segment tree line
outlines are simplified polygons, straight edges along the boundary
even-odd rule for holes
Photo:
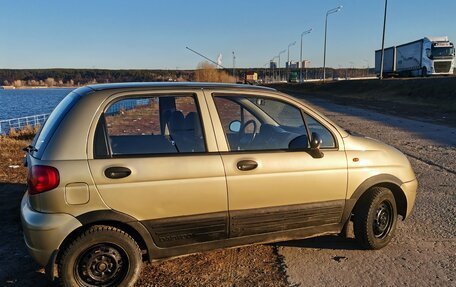
[[[260,79],[271,78],[273,75],[271,69],[261,68],[236,68],[234,78],[231,69],[221,70],[217,70],[218,72],[214,74],[215,67],[202,61],[195,70],[119,70],[97,69],[0,69],[0,85],[20,87],[23,86],[45,86],[49,87],[58,86],[80,86],[88,84],[103,83],[128,82],[187,81],[210,81],[233,82],[243,82],[246,72],[257,72]],[[328,68],[326,74],[333,77],[355,77],[370,76],[374,75],[373,69],[336,69]],[[308,79],[318,79],[322,77],[322,68],[307,68],[305,74]],[[280,68],[282,75],[286,73],[286,68]],[[277,68],[273,72],[278,73]]]
[[[192,80],[193,71],[179,70],[119,70],[97,69],[0,69],[0,85],[9,86],[79,86],[88,84],[99,83],[128,82],[170,81],[185,81]]]

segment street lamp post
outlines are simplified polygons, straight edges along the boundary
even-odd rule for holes
[[[273,82],[273,66],[272,62],[273,64],[273,59],[272,59],[270,60],[269,61],[269,70],[270,82]]]
[[[353,77],[355,64],[353,61],[348,62],[350,63],[350,77],[353,78],[354,76]]]
[[[304,82],[303,81],[303,60],[302,56],[303,48],[303,36],[310,33],[312,30],[312,28],[301,33],[300,50],[300,83]]]
[[[232,51],[232,57],[233,65],[232,70],[233,76],[236,80],[235,71],[235,59],[236,61],[235,53],[236,52]]]
[[[271,63],[272,67],[272,81],[275,81],[276,77],[275,76],[275,70],[274,66],[275,68],[275,64],[274,60],[278,57],[276,56],[272,58],[271,61],[272,65]]]
[[[278,67],[279,81],[281,81],[282,80],[280,66],[280,55],[286,52],[286,50],[281,50],[283,51],[280,51],[277,57],[278,57]]]
[[[325,81],[326,75],[326,54],[327,36],[327,23],[328,15],[335,13],[341,10],[342,8],[342,6],[338,6],[338,7],[328,10],[326,14],[325,23],[325,29],[324,48],[324,53],[323,72],[323,81]]]
[[[387,16],[387,0],[385,0],[384,18],[383,28],[382,43],[382,49],[380,65],[380,74],[379,78],[382,79],[383,79],[383,74],[384,56],[384,46],[385,32]]]
[[[267,63],[263,65],[264,69],[263,74],[263,79],[264,83],[267,83],[267,68],[269,64],[270,66],[270,63]]]
[[[287,80],[289,79],[290,65],[290,47],[295,45],[296,43],[296,41],[293,42],[288,45],[287,61]]]

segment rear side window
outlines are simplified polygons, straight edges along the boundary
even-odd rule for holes
[[[37,158],[41,158],[42,155],[47,144],[62,120],[68,112],[75,104],[81,96],[73,92],[71,92],[58,104],[35,137],[32,144],[37,151],[32,155]]]
[[[196,100],[193,95],[164,95],[162,96],[152,96],[137,98],[125,98],[115,102],[108,107],[101,118],[97,128],[94,150],[96,157],[105,157],[110,154],[114,156],[145,155],[183,153],[193,153],[206,151],[200,116],[198,110]],[[100,147],[105,145],[106,149]],[[104,128],[104,132],[99,131]]]

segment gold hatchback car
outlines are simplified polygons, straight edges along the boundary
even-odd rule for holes
[[[102,286],[133,285],[140,274],[143,261],[153,261],[218,248],[299,239],[320,235],[344,233],[349,222],[353,220],[355,237],[364,249],[379,249],[388,244],[394,234],[398,215],[405,219],[411,212],[415,200],[417,181],[409,161],[401,152],[374,139],[352,135],[300,101],[270,88],[236,85],[204,83],[126,83],[87,86],[75,90],[65,97],[52,113],[27,150],[28,190],[21,203],[21,215],[26,245],[36,261],[45,266],[47,274],[64,286]]]

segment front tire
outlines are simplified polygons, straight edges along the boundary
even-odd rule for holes
[[[382,187],[374,187],[367,191],[356,205],[354,217],[354,228],[355,238],[364,249],[380,249],[386,246],[391,240],[395,232],[397,220],[397,208],[394,196],[389,189]]]
[[[96,225],[91,227],[82,233],[77,237],[65,248],[58,262],[59,282],[61,286],[82,286],[86,287],[99,286],[133,286],[137,280],[141,272],[142,264],[142,257],[141,250],[138,245],[132,237],[123,231],[115,227],[100,225]]]

